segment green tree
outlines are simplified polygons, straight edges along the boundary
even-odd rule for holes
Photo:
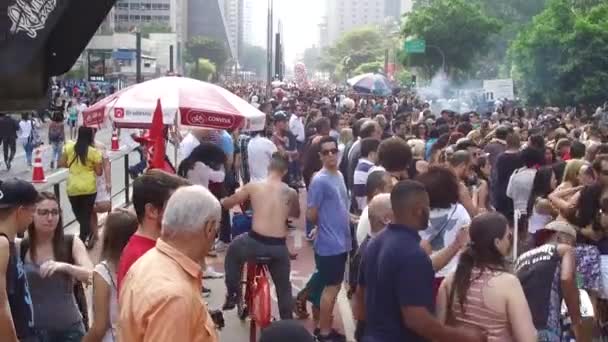
[[[320,65],[321,69],[333,72],[342,78],[351,74],[361,64],[379,61],[383,59],[384,53],[384,38],[379,29],[375,27],[361,27],[343,34],[333,46],[323,50]]]
[[[190,73],[190,77],[206,82],[209,81],[216,72],[216,67],[210,60],[201,58],[195,63],[191,67]]]
[[[379,61],[374,61],[376,62],[370,62],[361,64],[353,71],[353,75],[358,75],[368,73],[372,73],[383,72],[384,68],[384,63]]]
[[[223,70],[229,58],[228,50],[225,44],[215,39],[203,36],[194,36],[186,44],[186,60],[195,64],[201,58],[207,59],[213,63],[217,70]]]
[[[321,49],[315,46],[313,46],[304,50],[302,62],[306,65],[308,72],[314,73],[317,69],[318,71],[321,61]]]
[[[447,72],[455,75],[460,71],[467,72],[473,68],[475,59],[488,47],[492,34],[497,33],[499,29],[498,21],[482,13],[479,5],[466,0],[432,0],[423,6],[419,6],[407,16],[402,27],[402,34],[404,38],[415,37],[425,39],[427,45],[426,54],[407,54],[406,62],[411,65],[421,67],[427,76],[431,76],[442,66],[442,58],[440,50],[444,53]]]
[[[267,62],[267,53],[266,49],[256,46],[246,44],[242,47],[241,60],[241,67],[246,70],[255,72],[257,76],[263,76],[266,74]]]
[[[160,23],[146,23],[139,26],[139,29],[142,35],[142,37],[148,38],[151,32],[152,33],[172,33],[172,28],[167,25]]]
[[[517,81],[526,98],[530,104],[570,105],[580,103],[600,103],[605,100],[606,90],[608,86],[608,2],[586,8],[573,8],[572,0],[550,0],[549,7],[539,15],[535,17],[531,26],[520,33],[509,49],[516,75],[520,76]]]

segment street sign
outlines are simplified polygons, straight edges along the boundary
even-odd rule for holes
[[[406,53],[410,54],[421,53],[425,53],[426,47],[426,43],[424,39],[413,39],[411,40],[406,40],[404,43],[404,49]]]

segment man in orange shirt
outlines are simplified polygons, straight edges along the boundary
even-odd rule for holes
[[[165,207],[162,222],[161,235],[155,246],[133,264],[124,279],[119,300],[119,323],[118,340],[131,342],[150,341],[169,341],[214,342],[218,341],[215,326],[200,293],[202,285],[202,271],[200,266],[215,240],[221,216],[220,202],[204,187],[195,185],[179,188],[170,198]]]

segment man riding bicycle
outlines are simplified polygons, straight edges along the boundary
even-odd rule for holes
[[[290,278],[290,257],[286,242],[288,231],[286,223],[289,217],[300,217],[300,206],[297,192],[281,181],[288,171],[289,159],[278,152],[273,154],[268,168],[269,172],[267,178],[262,181],[248,183],[233,195],[222,200],[222,205],[228,209],[250,200],[253,213],[251,231],[234,239],[228,248],[225,259],[225,279],[227,290],[227,295],[223,310],[230,310],[235,307],[239,299],[242,268],[245,262],[252,261],[258,258],[269,258],[268,267],[276,288],[279,310],[281,319],[292,319],[292,294]]]

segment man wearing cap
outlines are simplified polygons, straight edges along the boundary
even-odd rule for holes
[[[515,266],[515,272],[521,283],[532,315],[534,324],[538,332],[539,341],[561,341],[561,329],[560,320],[562,299],[566,304],[572,322],[572,326],[577,341],[581,336],[581,326],[582,322],[579,304],[579,293],[576,282],[576,266],[574,245],[576,241],[576,229],[566,221],[553,221],[545,226],[546,243],[521,255],[517,260]]]
[[[10,342],[27,341],[33,337],[34,316],[32,302],[27,281],[21,260],[18,255],[15,243],[16,236],[25,232],[28,226],[32,223],[38,194],[35,188],[28,182],[16,178],[0,182],[0,334],[1,340]]]

